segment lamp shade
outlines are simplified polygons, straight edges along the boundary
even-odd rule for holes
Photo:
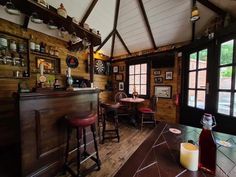
[[[200,16],[199,11],[196,5],[194,6],[193,7],[191,12],[191,16],[190,20],[193,22],[194,22],[200,19]]]

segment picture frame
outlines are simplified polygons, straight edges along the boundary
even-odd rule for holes
[[[172,97],[172,86],[170,85],[157,85],[155,86],[154,87],[154,91],[155,95],[159,98],[171,99]]]
[[[163,83],[163,77],[154,77],[154,83],[157,84]]]
[[[119,91],[123,91],[124,89],[124,82],[119,82],[119,88],[118,86]]]
[[[113,66],[113,73],[118,73],[119,71],[119,67],[117,66]]]
[[[119,70],[120,72],[124,72],[125,68],[125,66],[121,65],[123,66],[119,66]]]
[[[173,71],[166,71],[165,74],[165,80],[173,80]]]
[[[153,75],[161,75],[161,70],[154,70],[153,73]]]
[[[123,81],[123,74],[116,74],[115,76],[115,80],[118,81]]]

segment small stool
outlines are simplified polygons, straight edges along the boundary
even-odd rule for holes
[[[90,167],[93,168],[97,167],[97,170],[100,170],[100,165],[101,163],[99,158],[98,149],[95,131],[96,133],[95,125],[97,117],[97,115],[95,114],[90,114],[86,116],[72,115],[68,116],[70,115],[65,116],[66,120],[68,124],[67,133],[67,140],[65,156],[65,164],[64,162],[65,171],[67,171],[73,176],[80,177],[81,175],[80,169],[80,165],[84,162],[89,159],[93,160],[96,164]],[[87,127],[90,126],[93,136],[95,152],[91,154],[88,153],[86,149],[86,127]],[[77,174],[69,167],[68,158],[69,154],[75,150],[77,150]],[[75,128],[77,132],[77,148],[69,152],[69,146],[71,137],[72,129]],[[83,136],[84,150],[82,154],[80,150],[81,142],[80,144],[80,139],[82,136],[82,129],[83,131]],[[96,158],[93,156],[96,155]]]
[[[112,139],[117,138],[118,142],[120,141],[119,131],[119,127],[118,120],[117,110],[120,106],[119,103],[115,104],[111,104],[101,103],[100,106],[102,109],[102,120],[103,124],[102,137],[102,143],[104,143],[104,140],[107,139]],[[107,130],[106,127],[106,122],[108,119],[112,119],[110,120],[114,122],[114,129],[111,129]],[[115,135],[113,136],[105,136],[105,133],[115,133]]]

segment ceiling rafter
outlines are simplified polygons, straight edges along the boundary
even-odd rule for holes
[[[198,2],[210,9],[219,15],[223,17],[225,17],[226,13],[225,11],[218,7],[214,4],[208,0],[197,0]]]
[[[116,31],[117,27],[118,18],[120,5],[120,0],[116,0],[116,6],[114,19],[113,30]],[[113,58],[114,47],[115,39],[116,32],[114,32],[112,38],[112,43],[110,57]]]
[[[148,32],[150,38],[154,49],[157,49],[155,41],[153,35],[149,22],[147,16],[144,6],[142,0],[137,0],[140,8],[141,9],[144,20],[145,21]]]
[[[124,41],[118,31],[116,29],[116,33],[121,42],[128,53],[130,56],[131,54],[131,53]]]
[[[100,50],[110,38],[115,32],[115,30],[112,30],[109,34],[105,39],[96,50],[96,52]]]
[[[83,25],[89,16],[95,6],[98,1],[99,0],[93,0],[85,14],[82,19],[80,25]]]

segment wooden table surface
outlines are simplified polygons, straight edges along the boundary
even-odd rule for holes
[[[200,171],[193,172],[189,171],[180,165],[179,159],[180,145],[181,142],[187,142],[188,140],[192,140],[198,144],[199,135],[202,130],[197,128],[181,125],[175,124],[169,124],[162,122],[157,124],[151,135],[145,140],[135,152],[121,168],[114,177],[173,177],[177,176],[184,177],[208,177],[213,176]],[[236,136],[220,133],[214,133],[215,138],[229,142],[234,146],[230,147],[225,147],[217,144],[217,167],[215,176],[220,177],[236,177]],[[169,128],[176,128],[181,130],[182,134],[174,134],[169,131]]]

